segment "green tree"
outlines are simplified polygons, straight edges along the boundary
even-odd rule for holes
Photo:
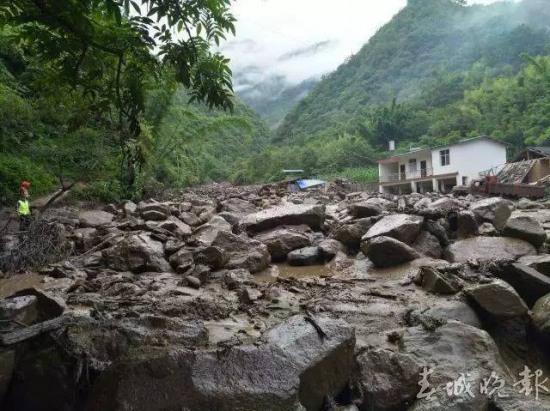
[[[146,159],[144,120],[147,93],[158,78],[157,73],[171,73],[174,79],[189,89],[190,100],[204,102],[210,107],[218,107],[228,110],[233,108],[231,80],[228,59],[211,50],[211,44],[220,42],[228,32],[234,32],[234,19],[229,10],[230,0],[215,0],[204,2],[191,2],[179,0],[52,0],[5,0],[0,3],[0,25],[15,27],[13,42],[23,43],[36,60],[37,73],[35,87],[56,87],[70,85],[88,99],[91,107],[110,127],[121,151],[125,172],[125,182],[130,186],[134,185],[137,173]]]

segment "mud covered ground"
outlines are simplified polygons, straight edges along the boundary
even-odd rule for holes
[[[41,220],[65,254],[63,259],[22,273],[5,272],[0,283],[0,315],[4,318],[0,343],[0,409],[17,410],[357,410],[544,410],[550,408],[546,387],[550,325],[550,257],[547,253],[547,232],[550,228],[550,203],[526,200],[414,194],[400,197],[348,192],[343,186],[334,184],[322,189],[289,195],[283,187],[239,187],[216,185],[198,188],[166,202],[123,203],[98,209],[66,206],[50,210]],[[2,259],[14,259],[22,249],[41,245],[13,232],[2,238]]]

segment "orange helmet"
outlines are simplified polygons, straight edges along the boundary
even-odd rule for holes
[[[31,183],[32,182],[26,181],[22,181],[20,185],[21,188],[26,188],[30,187]]]

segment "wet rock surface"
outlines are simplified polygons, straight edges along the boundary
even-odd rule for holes
[[[538,399],[520,394],[518,383],[525,366],[548,375],[550,259],[539,227],[550,228],[550,213],[545,203],[464,196],[457,198],[434,193],[395,196],[350,191],[340,184],[298,193],[288,193],[283,186],[235,187],[224,183],[191,189],[170,200],[114,204],[97,214],[95,210],[53,209],[45,219],[61,226],[74,251],[65,259],[25,273],[8,273],[0,283],[0,409],[12,410],[344,410],[510,410],[549,409],[548,395],[540,390]],[[495,372],[505,383],[506,399],[480,392],[480,385]],[[2,239],[2,256],[17,249],[18,236],[9,235]],[[421,383],[425,372],[433,393],[427,400]],[[471,388],[475,395],[453,393],[460,382]]]

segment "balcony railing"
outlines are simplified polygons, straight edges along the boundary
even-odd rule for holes
[[[401,181],[406,182],[415,179],[425,178],[433,176],[433,168],[424,168],[414,171],[409,171],[405,173],[396,173],[384,174],[380,175],[380,180],[379,178],[380,183],[398,182]]]

